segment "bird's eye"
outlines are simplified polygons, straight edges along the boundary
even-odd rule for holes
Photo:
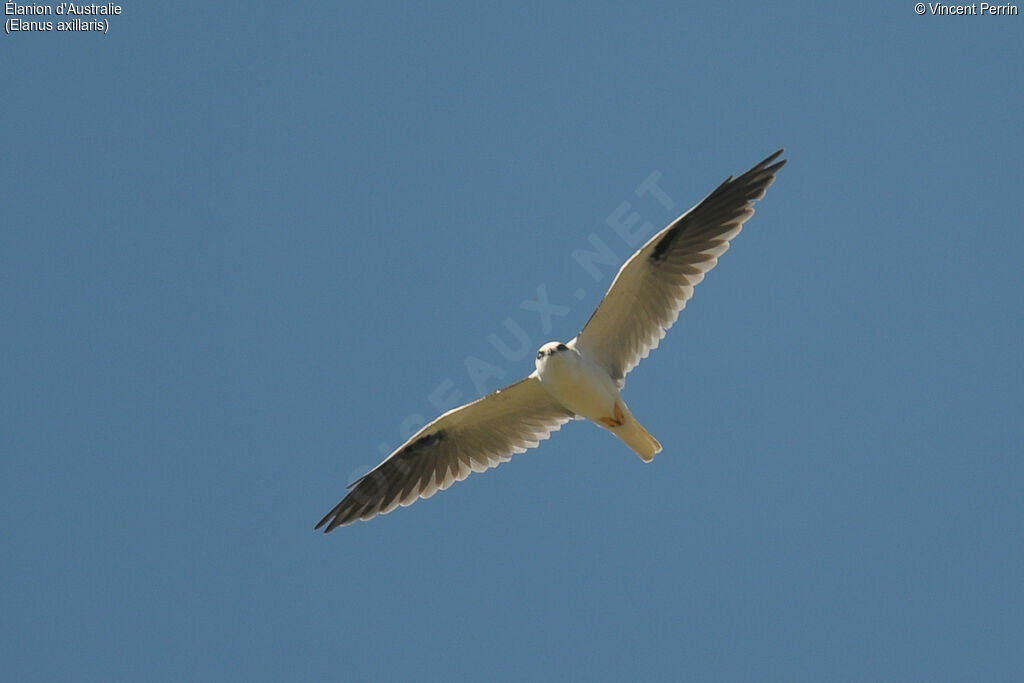
[[[557,347],[558,352],[559,351],[565,351],[567,350],[567,346],[563,343],[559,343]]]
[[[542,350],[541,350],[537,352],[537,359],[541,359],[542,358],[544,354]]]

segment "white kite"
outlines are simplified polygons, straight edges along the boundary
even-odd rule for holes
[[[784,150],[779,150],[739,177],[727,179],[706,198],[654,236],[623,265],[595,312],[576,338],[564,343],[548,342],[536,353],[536,370],[523,380],[444,414],[420,430],[370,472],[351,485],[349,494],[316,525],[316,530],[326,525],[325,533],[358,520],[366,520],[428,497],[475,472],[482,472],[536,446],[571,419],[587,419],[617,436],[647,463],[662,450],[660,443],[634,418],[620,394],[626,375],[656,347],[693,294],[693,289],[714,266],[753,213],[753,202],[762,198],[786,160],[776,161]]]

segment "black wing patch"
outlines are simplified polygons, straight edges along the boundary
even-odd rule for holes
[[[665,259],[675,242],[685,234],[689,237],[703,237],[693,232],[704,228],[710,238],[721,232],[721,226],[739,218],[742,213],[748,210],[750,203],[761,198],[777,171],[787,162],[771,163],[782,154],[783,150],[779,150],[748,171],[737,178],[729,177],[700,203],[676,222],[656,244],[649,257],[652,262],[659,263]]]
[[[449,437],[445,430],[439,430],[417,439],[348,486],[350,491],[341,502],[316,525],[317,530],[327,524],[326,533],[341,525],[356,520],[369,510],[378,510],[396,497],[404,497],[423,475],[427,475],[426,466],[430,459],[417,459],[421,452],[432,448]],[[404,486],[400,483],[404,480],[409,483]]]

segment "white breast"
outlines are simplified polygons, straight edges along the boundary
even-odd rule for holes
[[[566,408],[585,418],[596,421],[603,417],[609,417],[615,414],[614,407],[619,394],[616,384],[606,372],[595,363],[590,361],[573,348],[540,358],[537,363],[538,376],[545,388]]]

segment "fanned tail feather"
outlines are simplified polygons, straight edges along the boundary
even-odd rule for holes
[[[662,451],[662,445],[637,421],[630,415],[627,421],[621,426],[611,430],[614,434],[630,447],[645,462],[651,462],[656,454]]]

